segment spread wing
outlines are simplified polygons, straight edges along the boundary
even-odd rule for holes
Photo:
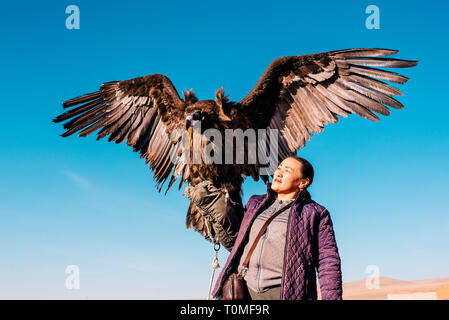
[[[67,137],[78,131],[80,136],[85,137],[101,128],[97,135],[97,141],[109,135],[108,141],[114,141],[120,143],[127,140],[127,146],[132,146],[134,152],[140,152],[142,158],[146,158],[146,163],[150,162],[150,169],[154,171],[154,177],[160,192],[164,183],[174,169],[167,191],[181,174],[184,174],[185,164],[182,157],[172,157],[173,153],[181,152],[182,144],[170,141],[170,136],[174,129],[184,128],[184,113],[185,103],[179,96],[174,86],[166,76],[159,74],[144,76],[128,80],[103,83],[99,91],[81,96],[64,102],[62,107],[71,109],[52,120],[58,122],[70,120],[63,125],[67,131],[61,135]],[[183,183],[181,178],[180,189]]]
[[[352,113],[373,121],[378,121],[379,117],[374,112],[387,116],[391,113],[388,107],[402,109],[403,105],[391,96],[396,95],[402,95],[401,91],[380,80],[403,84],[409,78],[393,72],[379,69],[375,67],[402,68],[415,66],[417,61],[400,60],[385,57],[396,53],[398,50],[378,49],[348,49],[308,55],[282,57],[273,61],[266,70],[256,85],[251,91],[240,103],[241,109],[252,128],[278,129],[278,142],[279,159],[283,159],[288,154],[294,153],[306,144],[313,134],[321,132],[328,123],[335,123],[339,121],[338,115],[345,117]]]

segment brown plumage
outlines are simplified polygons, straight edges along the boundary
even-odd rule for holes
[[[323,131],[325,124],[339,122],[339,115],[345,117],[352,113],[373,121],[379,121],[377,113],[387,116],[391,113],[388,107],[402,109],[403,105],[391,96],[402,95],[401,91],[382,81],[404,84],[408,78],[394,72],[377,69],[378,67],[403,68],[415,66],[418,62],[384,57],[397,53],[397,50],[375,49],[348,49],[308,55],[280,57],[271,63],[250,93],[241,102],[234,102],[225,97],[223,88],[217,90],[215,100],[198,100],[192,90],[184,92],[184,99],[180,97],[170,80],[165,75],[155,74],[128,80],[103,83],[99,91],[66,101],[62,107],[72,109],[54,118],[54,122],[70,120],[63,125],[67,131],[61,135],[66,137],[76,132],[83,137],[99,130],[97,140],[109,136],[108,141],[119,143],[125,141],[149,163],[159,191],[170,176],[167,191],[179,177],[179,190],[185,181],[194,185],[206,179],[226,190],[233,201],[241,204],[243,176],[252,176],[256,181],[261,177],[265,182],[269,177],[258,175],[259,158],[257,164],[188,164],[182,156],[171,162],[170,154],[182,154],[183,148],[179,140],[170,141],[170,135],[176,129],[184,129],[186,118],[198,112],[202,115],[202,131],[209,128],[216,128],[223,132],[227,128],[279,130],[279,158],[281,159],[305,146],[312,135]],[[205,222],[195,205],[191,203],[188,210],[186,221],[187,228],[194,228],[208,239]],[[191,134],[202,134],[191,130]]]

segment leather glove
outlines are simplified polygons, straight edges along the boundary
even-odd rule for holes
[[[192,201],[199,208],[202,215],[210,220],[213,228],[218,239],[227,250],[231,250],[237,236],[240,225],[243,215],[243,208],[232,204],[225,191],[214,186],[211,181],[206,180],[195,186],[189,185],[186,189],[184,195]]]
[[[185,191],[184,195],[188,198],[195,203],[195,204],[202,212],[204,214],[208,216],[210,215],[210,210],[212,209],[215,211],[225,210],[224,206],[225,204],[222,200],[226,197],[222,190],[215,187],[211,181],[205,180],[195,186],[192,186],[189,184]]]

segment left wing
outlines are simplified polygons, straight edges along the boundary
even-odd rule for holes
[[[249,121],[249,127],[254,128],[279,129],[279,158],[281,159],[305,146],[306,142],[314,134],[321,132],[328,123],[335,123],[339,121],[338,115],[345,117],[349,114],[353,113],[372,121],[379,121],[378,117],[374,112],[387,116],[391,113],[387,106],[402,109],[403,105],[391,96],[396,95],[402,95],[401,91],[379,80],[384,80],[396,83],[405,83],[408,78],[393,72],[378,69],[373,67],[403,68],[415,66],[417,61],[402,60],[382,57],[394,54],[398,50],[378,49],[348,49],[308,55],[280,57],[271,63],[255,86],[245,98],[240,101],[241,111]]]

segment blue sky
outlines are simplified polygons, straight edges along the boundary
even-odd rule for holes
[[[216,88],[223,86],[232,99],[238,101],[250,91],[271,61],[280,56],[295,55],[358,47],[381,47],[401,50],[395,57],[420,61],[417,67],[399,71],[412,79],[405,85],[399,85],[405,96],[398,98],[405,106],[405,110],[392,110],[391,115],[375,123],[353,116],[328,126],[324,132],[313,137],[299,153],[315,166],[316,176],[311,191],[313,198],[331,212],[342,261],[343,280],[347,282],[365,278],[367,265],[378,265],[381,275],[405,280],[448,277],[449,203],[449,142],[446,67],[448,55],[447,2],[434,2],[348,1],[342,2],[262,1],[60,1],[0,3],[2,115],[0,129],[2,139],[0,201],[0,298],[72,298],[76,299],[113,298],[179,298],[206,297],[213,251],[211,245],[184,225],[188,202],[176,188],[165,195],[157,193],[151,171],[127,145],[96,141],[94,136],[61,138],[62,126],[50,121],[62,111],[61,101],[98,89],[103,82],[128,79],[154,73],[163,73],[171,79],[178,91],[193,88],[200,99],[212,99]],[[81,22],[79,31],[65,29],[65,8],[72,3],[80,8]],[[380,30],[365,29],[365,7],[374,3],[380,8]],[[69,264],[80,267],[80,290],[67,290],[65,269]],[[244,183],[244,202],[253,194],[265,193],[265,185],[248,180]],[[224,265],[228,253],[220,251],[220,263]]]

